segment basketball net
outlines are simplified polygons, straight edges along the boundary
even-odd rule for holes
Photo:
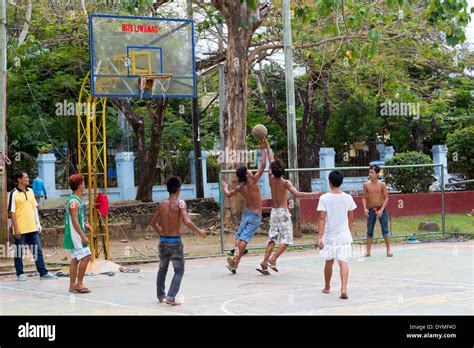
[[[140,98],[142,98],[145,90],[151,90],[151,96],[161,94],[165,98],[167,90],[169,89],[173,75],[174,74],[164,73],[163,74],[143,75],[139,77]]]

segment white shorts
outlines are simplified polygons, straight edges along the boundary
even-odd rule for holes
[[[351,253],[351,245],[352,244],[348,243],[347,244],[331,245],[324,245],[324,247],[322,251],[321,249],[320,256],[322,257],[326,260],[332,260],[334,259],[348,263],[348,258],[350,257]]]
[[[75,259],[80,260],[85,257],[91,254],[90,249],[88,246],[87,247],[71,249],[71,259]]]
[[[290,212],[285,208],[274,208],[271,210],[270,223],[269,238],[268,242],[275,242],[280,238],[280,243],[291,245],[293,244],[293,229]]]

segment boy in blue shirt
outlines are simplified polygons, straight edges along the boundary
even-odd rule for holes
[[[47,200],[47,193],[44,184],[43,180],[39,177],[38,173],[33,173],[34,181],[33,179],[32,187],[36,200],[39,206],[42,197],[44,193],[44,199]]]

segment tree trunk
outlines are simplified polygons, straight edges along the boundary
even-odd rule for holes
[[[301,99],[303,103],[303,118],[301,123],[301,127],[298,133],[298,164],[300,168],[307,168],[311,166],[311,160],[314,154],[309,152],[314,150],[308,146],[309,127],[312,115],[315,111],[313,107],[313,101],[316,77],[312,72],[306,86],[304,95]],[[299,190],[307,192],[311,192],[311,179],[314,173],[308,172],[299,172]]]
[[[420,120],[416,120],[412,130],[413,140],[413,146],[415,151],[422,152],[423,148],[423,126],[421,121]]]
[[[314,114],[315,132],[312,145],[311,147],[314,155],[317,159],[318,167],[319,165],[319,152],[324,140],[325,131],[329,120],[331,115],[330,101],[329,96],[329,76],[322,77],[323,97],[323,108],[322,112],[317,112]]]
[[[247,103],[248,91],[247,87],[249,66],[247,61],[250,43],[255,29],[252,25],[246,30],[243,25],[250,17],[251,11],[245,2],[235,1],[220,1],[214,0],[213,4],[221,13],[225,19],[227,26],[228,36],[227,40],[228,44],[224,69],[225,79],[225,98],[223,114],[224,128],[224,139],[223,144],[224,148],[220,150],[225,153],[236,154],[240,151],[246,151]],[[243,200],[238,196],[236,196],[226,202],[225,222],[229,222],[230,218],[234,224],[238,224],[243,206]],[[235,169],[241,165],[246,165],[246,163],[239,163],[236,161],[229,162],[225,161],[223,164],[223,169]],[[229,185],[231,190],[236,185],[237,177],[234,174],[230,175],[224,175],[224,180],[233,183]]]
[[[138,160],[138,184],[136,200],[144,202],[152,202],[152,191],[161,142],[162,130],[163,132],[164,119],[167,103],[167,99],[160,99],[156,101],[147,101],[147,112],[151,122],[151,140],[148,149],[146,145],[144,117],[133,111],[130,104],[127,100],[115,98],[112,101],[114,105],[121,109],[124,115],[131,126],[136,136]],[[153,107],[154,102],[158,104],[154,109]]]

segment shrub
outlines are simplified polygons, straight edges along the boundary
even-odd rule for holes
[[[403,193],[428,192],[429,188],[433,181],[434,167],[416,167],[414,168],[404,168],[384,169],[385,175],[385,180],[387,185],[391,185],[394,189]],[[385,162],[386,165],[402,165],[425,164],[433,164],[432,159],[427,155],[414,151],[409,151],[411,152],[398,153]]]
[[[468,179],[471,179],[474,172],[474,126],[469,127],[457,130],[454,133],[448,134],[446,144],[448,148],[448,164],[451,170],[457,173],[462,174]]]

